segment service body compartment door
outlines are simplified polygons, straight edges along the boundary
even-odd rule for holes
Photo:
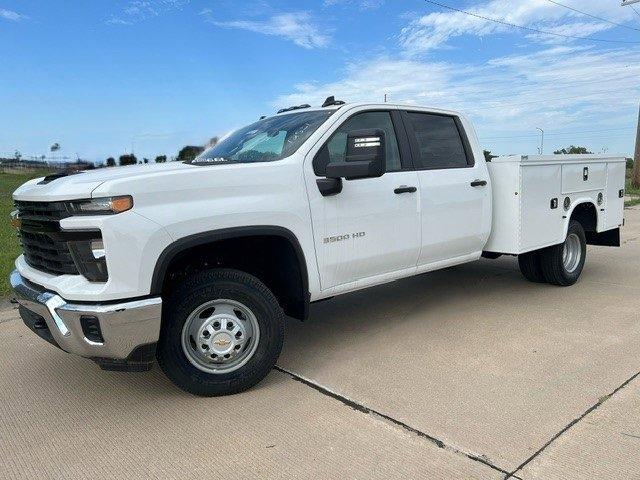
[[[562,168],[561,164],[531,165],[522,164],[521,169],[520,232],[520,252],[526,252],[563,241],[564,230],[562,200],[560,196],[562,177]]]
[[[562,194],[568,194],[587,191],[604,189],[606,183],[607,163],[573,163],[562,165]]]
[[[624,200],[624,195],[620,195],[621,191],[624,193],[625,183],[625,176],[626,164],[622,162],[612,162],[607,164],[607,179],[605,213],[605,221],[604,230],[612,229],[621,226],[623,222]]]

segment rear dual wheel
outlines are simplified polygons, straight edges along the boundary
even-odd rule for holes
[[[518,259],[521,272],[528,280],[535,282],[545,282],[560,286],[569,286],[575,284],[581,275],[586,258],[586,237],[583,227],[579,222],[572,220],[569,225],[566,239],[563,243],[532,252],[520,255]]]

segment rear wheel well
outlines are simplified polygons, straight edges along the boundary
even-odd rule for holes
[[[209,239],[198,238],[196,242],[185,242],[184,248],[174,248],[172,252],[163,255],[154,273],[152,292],[167,298],[183,279],[195,273],[216,268],[236,269],[250,274],[256,277],[270,289],[287,315],[300,319],[306,319],[309,301],[306,266],[302,252],[296,241],[285,236],[270,234],[256,234],[218,238],[215,234]]]
[[[585,232],[597,232],[597,211],[595,206],[591,203],[581,203],[575,207],[571,215],[570,221],[575,220],[581,224]]]

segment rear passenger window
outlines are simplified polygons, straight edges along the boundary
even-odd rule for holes
[[[418,158],[414,158],[415,169],[432,169],[459,168],[469,166],[462,139],[454,117],[422,113],[408,112],[407,117],[414,133],[418,151]]]

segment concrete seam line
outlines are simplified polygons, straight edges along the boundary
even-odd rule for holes
[[[301,383],[309,387],[346,405],[359,412],[377,417],[387,421],[434,444],[439,448],[444,449],[465,457],[506,475],[512,475],[508,478],[513,478],[520,480],[519,478],[479,456],[465,452],[452,446],[446,445],[443,441],[390,416],[363,405],[309,379],[276,365],[274,369],[282,373],[289,375],[292,379]]]
[[[589,414],[598,408],[619,391],[633,381],[636,377],[640,376],[640,372],[637,372],[610,393],[602,397],[593,405],[578,417],[573,420],[555,435],[539,449],[535,452],[513,471],[506,476],[505,479],[517,478],[514,474],[522,469],[539,455],[558,438],[583,419]]]

